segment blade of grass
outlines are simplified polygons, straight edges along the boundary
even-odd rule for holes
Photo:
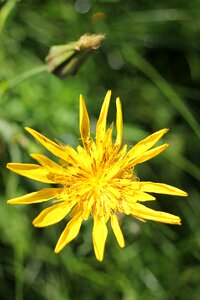
[[[43,72],[47,72],[47,67],[46,65],[43,65],[39,66],[23,73],[17,76],[12,79],[4,81],[0,83],[0,95],[2,95],[10,89],[11,89],[20,84],[26,80],[27,80],[35,76],[42,74]]]
[[[8,0],[3,6],[0,11],[0,36],[2,32],[7,20],[9,16],[12,12],[17,2],[16,0]]]
[[[200,181],[200,168],[192,162],[186,158],[180,155],[172,156],[165,153],[163,153],[163,157],[164,157],[168,160],[172,162],[173,164],[177,166],[185,172],[189,174],[194,178]]]
[[[200,126],[185,103],[183,101],[176,92],[171,86],[159,73],[148,61],[137,52],[137,50],[132,47],[131,48],[129,44],[125,44],[123,48],[122,47],[122,52],[124,56],[129,63],[133,65],[137,68],[151,80],[166,97],[171,103],[174,107],[182,116],[189,125],[193,130],[198,137],[199,139],[200,137]]]
[[[18,247],[16,243],[15,252],[15,300],[23,300],[23,257],[21,249],[21,247]]]

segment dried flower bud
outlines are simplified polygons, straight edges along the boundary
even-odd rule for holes
[[[76,44],[76,50],[88,50],[86,51],[94,50],[98,49],[100,47],[101,41],[105,39],[105,36],[102,34],[97,34],[99,35],[94,34],[90,35],[88,34],[84,34],[78,41]]]
[[[47,64],[48,70],[56,75],[61,78],[69,76],[75,75],[81,66],[86,60],[89,56],[92,51],[98,49],[103,39],[105,38],[103,34],[97,34],[99,35],[91,34],[93,35],[87,34],[83,34],[78,41],[68,43],[64,45],[52,46],[45,60]]]

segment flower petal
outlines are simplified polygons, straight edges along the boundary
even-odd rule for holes
[[[23,176],[42,182],[47,183],[55,183],[54,181],[49,178],[49,170],[48,170],[45,168],[35,164],[16,163],[8,163],[6,167],[12,171]]]
[[[167,213],[159,211],[156,211],[145,206],[140,204],[136,204],[132,210],[132,216],[139,218],[142,218],[155,221],[169,224],[180,225],[181,223],[181,219],[177,216]]]
[[[161,137],[169,130],[167,129],[166,128],[159,131],[158,131],[144,139],[138,143],[127,153],[126,157],[132,159],[138,156],[143,154],[146,151],[156,144]]]
[[[56,156],[66,161],[67,160],[69,155],[70,155],[74,160],[77,154],[75,150],[72,147],[68,146],[61,146],[57,144],[38,132],[30,128],[26,127],[24,128],[41,144],[52,153]]]
[[[137,200],[137,201],[141,202],[152,201],[157,199],[153,196],[147,193],[146,193],[139,191],[135,191],[134,194],[134,198],[138,199]]]
[[[44,155],[40,154],[31,154],[30,156],[37,161],[44,167],[50,171],[51,172],[55,174],[63,175],[68,176],[69,176],[69,172],[64,168],[60,165],[56,163]]]
[[[101,143],[103,141],[106,130],[106,126],[108,110],[110,102],[111,92],[112,91],[108,91],[105,97],[101,110],[98,121],[97,120],[96,131],[96,140],[97,144]]]
[[[80,95],[80,121],[79,126],[80,130],[81,138],[84,144],[85,139],[86,141],[90,136],[90,122],[87,111],[85,104],[84,99],[82,95]]]
[[[12,204],[28,204],[44,202],[56,197],[63,191],[63,188],[46,188],[39,191],[26,194],[26,195],[8,200],[7,203]]]
[[[82,216],[83,215],[77,214],[69,221],[66,227],[62,233],[57,243],[54,251],[55,253],[59,253],[63,248],[77,236],[80,230],[80,229],[83,219],[82,220]]]
[[[130,163],[133,166],[137,164],[139,164],[144,162],[150,159],[151,159],[159,154],[165,150],[169,145],[168,144],[164,144],[162,145],[147,151],[143,154],[140,156],[139,156]]]
[[[184,191],[180,189],[173,187],[173,186],[161,183],[147,182],[141,182],[139,183],[142,191],[147,192],[153,193],[166,194],[180,196],[187,196],[188,194]]]
[[[116,215],[112,215],[111,218],[111,226],[115,235],[116,238],[120,247],[124,247],[125,245],[124,239],[121,229],[119,225],[118,219]]]
[[[93,241],[94,250],[97,260],[101,261],[103,260],[105,245],[106,240],[108,231],[107,228],[106,224],[102,220],[96,219],[94,219],[94,223],[92,235]]]
[[[116,116],[116,125],[117,133],[115,145],[116,146],[120,147],[122,143],[123,133],[123,121],[122,108],[120,98],[117,98],[116,103],[116,107],[117,111]]]
[[[49,226],[58,222],[62,220],[69,212],[73,206],[75,204],[63,203],[64,202],[57,204],[43,210],[33,221],[33,225],[36,227],[44,227]]]

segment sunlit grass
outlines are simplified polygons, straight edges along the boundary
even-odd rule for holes
[[[188,3],[169,1],[164,4],[162,0],[153,4],[149,1],[125,1],[100,1],[92,3],[88,11],[80,15],[73,2],[2,1],[0,19],[0,146],[1,167],[0,171],[1,203],[0,215],[1,243],[0,253],[1,265],[0,277],[1,281],[0,299],[53,299],[64,300],[68,299],[143,300],[199,299],[200,263],[199,187],[200,173],[198,164],[199,158],[199,101],[200,97],[199,82],[199,30],[200,4],[193,0]],[[102,99],[107,89],[115,91],[113,97],[120,96],[124,113],[124,138],[126,143],[133,144],[148,134],[165,127],[170,128],[168,136],[170,147],[162,157],[137,169],[138,176],[145,180],[150,176],[186,190],[190,195],[188,200],[182,199],[171,200],[167,198],[159,197],[156,209],[161,209],[181,216],[183,225],[177,228],[149,222],[145,224],[124,217],[122,229],[126,240],[126,248],[120,249],[111,235],[106,246],[105,260],[101,265],[94,260],[90,233],[92,224],[90,220],[83,228],[83,233],[58,256],[52,252],[57,240],[58,232],[64,229],[62,224],[57,224],[55,228],[33,229],[30,220],[36,217],[39,212],[38,207],[11,207],[6,204],[6,199],[42,188],[38,184],[9,173],[5,168],[7,161],[30,162],[29,154],[41,151],[39,145],[33,143],[24,132],[24,126],[33,127],[52,139],[57,138],[63,143],[78,144],[78,96],[82,92],[85,96],[90,113],[93,132]],[[43,64],[50,46],[74,40],[86,32],[93,33],[105,33],[106,39],[103,45],[87,62],[76,76],[61,81],[54,76],[44,72],[40,74],[34,71]],[[98,20],[91,17],[98,11],[104,13],[104,18]],[[111,107],[109,121],[113,120],[114,112]],[[2,7],[5,2],[7,6],[2,15]]]

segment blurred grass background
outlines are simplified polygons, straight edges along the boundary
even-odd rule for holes
[[[199,123],[200,105],[200,2],[196,0],[184,1],[157,1],[145,0],[131,1],[109,0],[45,1],[31,0],[23,1],[9,0],[0,2],[0,158],[1,163],[0,176],[1,197],[0,220],[0,299],[15,300],[29,299],[84,300],[104,299],[109,300],[178,300],[199,299],[200,291],[200,225],[199,182],[200,178],[199,157],[200,127]],[[137,172],[141,180],[149,180],[171,184],[187,191],[190,195],[188,199],[175,197],[157,196],[158,202],[150,204],[152,207],[179,215],[182,219],[183,226],[173,226],[151,222],[144,224],[130,217],[122,218],[122,228],[126,241],[125,249],[119,249],[111,230],[107,241],[104,261],[100,264],[94,257],[91,238],[92,221],[85,222],[78,237],[58,255],[54,254],[53,249],[60,234],[65,225],[64,221],[54,226],[42,229],[35,229],[30,222],[44,208],[42,204],[27,206],[8,206],[5,200],[48,186],[21,177],[5,170],[6,162],[32,162],[29,153],[48,153],[25,132],[24,126],[30,126],[52,139],[56,138],[63,142],[75,146],[79,143],[78,120],[78,102],[80,92],[84,95],[92,122],[94,128],[104,95],[109,88],[113,93],[109,114],[109,123],[115,118],[115,97],[120,96],[123,105],[124,125],[124,141],[132,145],[149,134],[164,127],[171,128],[164,140],[170,143],[170,148],[158,157],[138,167]],[[99,50],[94,53],[80,70],[76,76],[61,80],[46,72],[38,72],[50,47],[76,40],[84,33],[105,33],[106,39]]]

